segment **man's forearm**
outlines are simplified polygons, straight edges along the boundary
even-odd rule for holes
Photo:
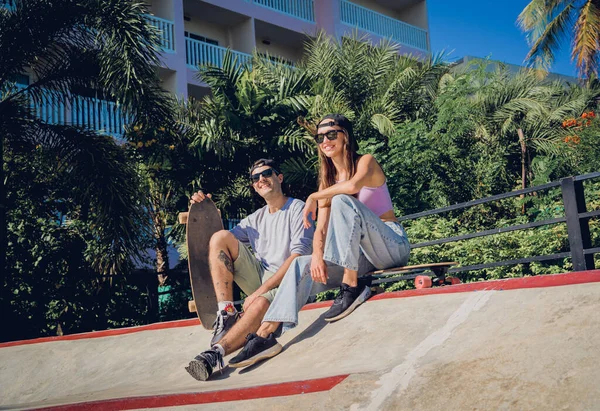
[[[273,276],[263,283],[260,288],[265,292],[269,291],[277,287],[278,287],[287,271],[294,259],[302,255],[294,252],[288,257],[276,272]]]

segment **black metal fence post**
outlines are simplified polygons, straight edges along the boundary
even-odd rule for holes
[[[586,208],[583,184],[583,181],[577,181],[572,177],[568,177],[561,180],[562,195],[564,204],[570,249],[574,271],[581,271],[594,269],[594,258],[593,254],[586,255],[583,251],[587,248],[591,248],[591,240],[588,221],[588,218],[580,218],[579,213],[586,213]]]

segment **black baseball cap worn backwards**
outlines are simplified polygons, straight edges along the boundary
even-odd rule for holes
[[[332,126],[337,125],[343,128],[347,131],[349,135],[353,135],[353,129],[351,121],[348,118],[341,114],[335,113],[325,115],[320,121],[317,128],[328,127]],[[328,119],[332,121],[327,122]]]
[[[278,163],[274,160],[273,159],[269,159],[261,158],[253,163],[249,171],[251,177],[253,172],[256,168],[266,166],[270,167],[276,172],[274,173],[279,174],[279,167]]]

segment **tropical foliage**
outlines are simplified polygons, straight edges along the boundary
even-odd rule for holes
[[[154,67],[157,63],[157,35],[144,17],[145,5],[135,1],[110,1],[82,2],[71,0],[28,0],[14,2],[14,8],[0,7],[0,120],[3,159],[2,226],[2,257],[2,310],[16,327],[6,326],[17,335],[32,335],[27,324],[44,322],[36,313],[71,313],[76,284],[87,284],[77,292],[89,297],[101,294],[99,283],[113,275],[126,273],[144,246],[150,227],[146,215],[137,167],[124,148],[112,137],[71,125],[40,113],[39,108],[45,106],[64,107],[78,100],[74,97],[93,93],[119,106],[123,114],[134,123],[148,124],[168,122],[171,116],[166,92],[160,88]],[[23,304],[36,308],[34,312],[23,309]],[[78,328],[72,324],[67,329]],[[56,322],[49,329],[56,329]]]
[[[584,0],[580,1],[566,0],[560,1],[532,0],[519,15],[518,22],[521,27],[527,34],[531,48],[526,58],[535,65],[547,70],[553,61],[558,50],[566,42],[571,42],[571,56],[577,67],[581,76],[588,78],[597,77],[600,64],[600,3],[596,0]]]

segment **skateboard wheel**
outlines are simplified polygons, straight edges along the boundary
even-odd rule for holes
[[[449,285],[453,285],[460,284],[461,282],[461,280],[459,278],[455,277],[448,277],[447,276],[446,281]]]
[[[432,281],[430,277],[428,276],[417,276],[415,279],[415,287],[418,289],[426,288],[430,288],[432,285]]]

